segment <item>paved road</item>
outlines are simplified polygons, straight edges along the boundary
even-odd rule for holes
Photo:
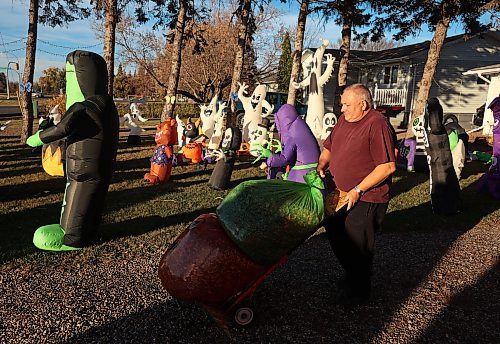
[[[21,116],[21,112],[19,106],[0,106],[0,117],[9,116],[14,116],[18,115]]]

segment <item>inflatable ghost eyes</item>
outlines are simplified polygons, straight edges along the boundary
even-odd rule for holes
[[[321,137],[322,140],[326,140],[326,139],[330,134],[333,129],[337,123],[337,117],[332,113],[326,113],[323,118],[323,129]]]

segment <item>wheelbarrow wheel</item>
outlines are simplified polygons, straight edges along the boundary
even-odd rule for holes
[[[247,307],[241,307],[236,310],[234,317],[235,320],[238,325],[245,326],[249,325],[252,322],[253,318],[253,312],[251,308]]]

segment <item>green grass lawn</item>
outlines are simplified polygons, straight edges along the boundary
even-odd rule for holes
[[[42,169],[40,155],[32,155],[30,147],[20,145],[18,133],[20,121],[14,119],[12,124],[0,135],[0,226],[1,230],[0,251],[0,269],[26,269],[39,268],[48,265],[79,265],[91,264],[109,259],[121,259],[165,249],[186,226],[200,214],[214,211],[228,192],[211,190],[208,182],[213,166],[204,171],[196,166],[174,167],[171,182],[157,186],[145,185],[141,177],[149,170],[149,158],[153,152],[154,142],[152,135],[144,138],[142,146],[130,147],[124,143],[126,137],[121,138],[115,174],[108,195],[101,227],[103,243],[79,251],[62,254],[41,252],[35,249],[31,242],[34,231],[41,225],[58,223],[66,178],[48,176]],[[430,206],[428,178],[425,174],[398,171],[394,178],[394,193],[385,222],[384,230],[389,232],[453,230],[468,230],[476,225],[497,226],[500,221],[499,203],[490,196],[476,193],[477,181],[487,168],[482,163],[474,162],[466,165],[461,183],[463,204],[463,211],[456,216],[442,217],[433,215]],[[247,162],[240,162],[235,167],[232,180],[234,185],[246,180],[266,177],[261,170]]]

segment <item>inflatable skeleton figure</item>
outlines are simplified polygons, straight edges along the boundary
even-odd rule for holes
[[[66,113],[57,125],[40,131],[28,138],[27,144],[34,147],[66,138],[66,171],[67,181],[60,221],[60,223],[43,226],[37,229],[32,242],[40,249],[55,251],[74,250],[90,244],[98,239],[98,230],[102,212],[115,164],[118,145],[119,117],[112,97],[107,94],[108,79],[106,62],[102,57],[92,52],[76,50],[67,55],[66,62]]]
[[[248,85],[244,84],[239,84],[238,97],[242,103],[245,113],[243,121],[242,138],[242,142],[249,142],[250,133],[254,131],[257,128],[258,124],[262,122],[262,118],[272,114],[274,107],[267,102],[266,97],[267,91],[265,85],[258,85],[255,89],[250,97],[246,97]]]
[[[201,129],[203,134],[209,139],[213,136],[216,119],[217,111],[216,106],[217,108],[217,96],[214,96],[208,106],[200,105],[200,109]]]
[[[135,103],[130,103],[130,109],[131,113],[126,114],[120,118],[120,124],[127,123],[127,126],[130,130],[129,135],[127,140],[127,144],[134,145],[138,145],[141,143],[141,139],[140,135],[142,131],[146,131],[139,126],[139,122],[145,122],[148,120],[141,116],[141,113],[137,104]]]
[[[443,124],[443,109],[437,98],[430,98],[427,103],[425,114],[425,118],[426,130],[424,131],[426,138],[426,144],[425,146],[430,173],[430,189],[432,210],[435,214],[448,215],[454,214],[459,211],[460,203],[460,187],[457,176],[454,169],[453,162],[448,135]]]
[[[228,189],[230,181],[236,157],[236,152],[239,148],[241,143],[241,131],[236,127],[230,127],[225,130],[224,135],[218,150],[212,152],[212,154],[215,158],[217,162],[208,183],[215,189],[220,190]]]
[[[322,44],[314,53],[311,65],[311,70],[308,76],[300,82],[292,82],[292,86],[298,89],[309,87],[308,106],[306,117],[306,122],[311,129],[319,145],[322,145],[323,122],[324,112],[324,105],[323,88],[326,83],[332,74],[335,58],[330,54],[326,54],[326,61],[327,65],[326,70],[322,73],[323,56],[325,51],[329,44],[328,39],[322,39]]]
[[[331,113],[326,113],[323,118],[323,126],[321,135],[321,139],[319,143],[321,148],[323,143],[328,137],[337,123],[337,118],[335,114]]]

